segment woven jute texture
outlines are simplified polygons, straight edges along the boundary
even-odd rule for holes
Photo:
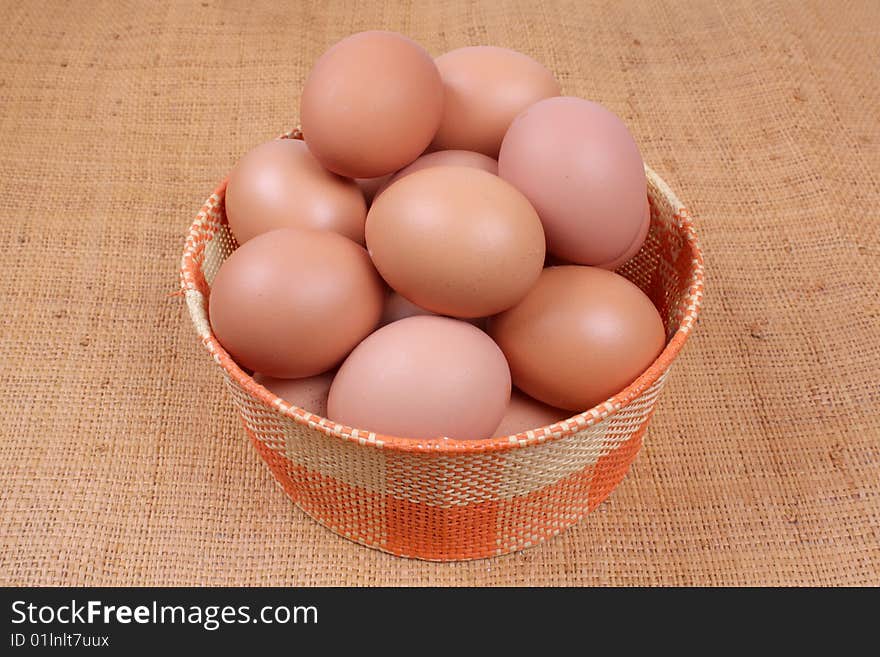
[[[16,584],[880,584],[880,69],[879,3],[539,2],[230,3],[208,2],[1,3],[0,13],[0,434],[0,583]],[[436,53],[467,44],[492,43],[530,52],[556,72],[566,93],[598,100],[627,120],[647,161],[692,210],[706,260],[707,290],[699,327],[673,369],[631,471],[610,497],[578,525],[535,548],[488,560],[442,564],[402,559],[356,545],[327,531],[291,504],[245,436],[218,373],[198,343],[177,290],[179,257],[194,210],[244,150],[291,127],[308,66],[329,44],[348,33],[377,26],[404,31]]]

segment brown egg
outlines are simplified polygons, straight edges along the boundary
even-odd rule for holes
[[[651,216],[649,203],[646,197],[644,217],[639,231],[634,240],[622,256],[610,262],[599,265],[603,268],[613,271],[619,268],[635,256],[641,249],[645,241],[650,228],[650,224]]]
[[[633,242],[623,255],[610,262],[599,265],[604,269],[614,271],[620,268],[636,255],[641,249],[644,243],[650,228],[650,206],[646,197],[645,208],[645,215],[639,232]],[[554,266],[569,265],[574,264],[548,252],[545,261],[545,267]]]
[[[416,171],[437,166],[460,166],[481,169],[494,175],[498,174],[498,165],[496,160],[485,155],[471,151],[457,150],[446,150],[444,151],[436,151],[422,155],[411,164],[391,176],[379,189],[376,194],[380,194],[389,186],[398,180]]]
[[[391,291],[387,296],[379,325],[382,326],[407,317],[423,315],[428,315],[432,316],[437,314],[420,307],[414,304],[394,291]],[[482,330],[485,330],[487,318],[469,318],[463,320],[473,325]]]
[[[317,415],[325,417],[327,413],[327,397],[336,372],[329,372],[315,376],[297,379],[280,379],[257,373],[252,376],[254,380],[285,401]]]
[[[384,298],[384,287],[363,248],[336,233],[289,228],[261,234],[241,246],[226,259],[214,279],[209,300],[209,316],[214,335],[241,366],[277,378],[301,378],[323,373],[338,364],[378,323]]]
[[[509,369],[499,348],[486,334],[466,322],[436,316],[416,316],[400,320],[379,329],[359,344],[339,369],[329,392],[328,414],[331,419],[351,427],[399,437],[476,439],[489,437],[498,425],[507,407],[511,390]]]
[[[514,389],[511,394],[509,405],[501,422],[495,431],[492,437],[503,437],[539,428],[556,423],[571,416],[570,412],[550,406],[528,396],[518,390]]]
[[[407,317],[425,315],[435,315],[437,314],[419,307],[392,290],[388,295],[385,303],[379,325],[383,326]]]
[[[548,251],[572,263],[599,266],[614,262],[633,248],[642,227],[647,190],[643,161],[635,141],[624,123],[601,105],[580,98],[558,97],[539,101],[516,118],[504,138],[499,157],[499,175],[512,184],[529,198],[541,218],[547,238]]]
[[[361,190],[363,195],[368,208],[378,191],[386,186],[386,184],[390,178],[391,174],[386,175],[373,178],[361,178],[355,179],[355,181]]]
[[[531,396],[550,405],[573,411],[584,411],[604,401],[622,390],[639,376],[657,358],[665,344],[664,326],[656,309],[648,297],[636,286],[618,274],[600,268],[579,266],[562,266],[544,269],[537,283],[518,305],[490,320],[489,331],[507,357],[515,385]]]
[[[545,267],[561,266],[568,265],[573,264],[560,258],[548,252],[545,258]]]
[[[421,170],[400,179],[376,198],[369,212],[366,227],[366,240],[375,265],[390,286],[413,303],[435,313],[464,318],[488,316],[509,308],[520,300],[536,281],[544,262],[545,243],[540,221],[525,197],[498,177],[479,169],[441,166]]]
[[[524,54],[504,48],[491,46],[473,46],[451,51],[437,58],[436,63],[444,84],[444,106],[442,119],[431,146],[438,149],[461,149],[475,151],[497,158],[504,135],[514,118],[527,107],[542,99],[560,95],[560,87],[553,74],[538,62]]]
[[[280,228],[292,227],[334,231],[364,245],[364,224],[366,213],[366,204],[358,187],[354,182],[331,173],[322,167],[301,140],[281,139],[264,143],[252,149],[241,158],[230,174],[226,194],[225,207],[230,228],[240,245],[259,234]]]
[[[323,54],[311,71],[303,89],[300,115],[305,139],[314,155],[327,169],[351,178],[370,178],[392,173],[416,159],[430,143],[439,124],[443,106],[443,85],[433,60],[423,48],[403,35],[384,31],[368,31],[352,35],[338,42]]]

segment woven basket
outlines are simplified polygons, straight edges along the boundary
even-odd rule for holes
[[[192,319],[200,338],[221,371],[248,436],[290,498],[311,517],[342,536],[395,555],[432,560],[458,560],[490,557],[530,547],[576,523],[605,499],[625,475],[638,452],[656,402],[672,364],[694,326],[703,293],[702,258],[689,214],[661,178],[646,166],[652,225],[642,251],[618,271],[651,297],[666,325],[667,345],[655,362],[631,385],[602,404],[556,424],[511,436],[472,441],[442,439],[416,440],[381,435],[338,424],[288,404],[258,384],[230,358],[211,331],[206,307],[212,279],[225,258],[237,247],[227,225],[224,208],[225,180],[209,197],[190,228],[181,265],[181,283]]]

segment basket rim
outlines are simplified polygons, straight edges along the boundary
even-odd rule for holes
[[[555,423],[512,435],[469,440],[448,438],[418,439],[385,435],[340,424],[302,408],[289,404],[258,383],[233,360],[214,335],[207,317],[207,297],[198,289],[199,265],[196,258],[205,244],[200,235],[205,226],[217,220],[210,219],[224,195],[228,178],[223,179],[202,206],[189,230],[180,267],[180,283],[191,318],[203,345],[228,376],[264,407],[329,436],[357,443],[363,446],[401,452],[435,453],[439,455],[462,453],[475,454],[505,451],[558,440],[589,428],[613,415],[637,398],[666,373],[685,344],[696,323],[703,294],[704,277],[702,256],[694,227],[693,217],[661,177],[646,164],[646,176],[674,211],[672,220],[685,239],[684,248],[689,252],[691,264],[688,285],[687,304],[677,329],[660,354],[646,370],[628,386],[607,400],[587,410]]]

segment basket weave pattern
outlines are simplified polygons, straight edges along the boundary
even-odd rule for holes
[[[703,290],[702,260],[689,214],[664,182],[646,166],[652,224],[643,250],[619,271],[652,297],[667,329],[667,347],[647,371],[624,390],[597,407],[550,426],[507,437],[470,441],[440,439],[416,440],[385,436],[340,425],[288,404],[258,384],[232,360],[212,334],[206,313],[211,282],[221,263],[236,247],[224,214],[225,181],[209,197],[190,229],[181,266],[181,282],[192,319],[202,342],[221,369],[231,397],[251,441],[289,497],[310,516],[337,533],[368,546],[402,556],[434,560],[472,559],[498,555],[535,545],[579,521],[605,499],[625,475],[638,452],[657,400],[675,358],[694,326]]]

